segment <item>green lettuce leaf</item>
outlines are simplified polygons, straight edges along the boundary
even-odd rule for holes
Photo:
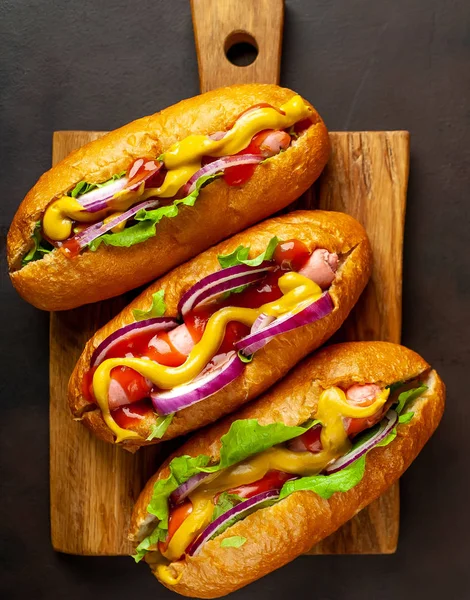
[[[254,355],[255,354],[248,355],[250,356],[245,356],[240,350],[238,353],[238,356],[243,363],[248,363],[252,362]]]
[[[387,387],[385,388],[390,390],[390,396],[393,395],[394,392],[405,384],[405,382],[403,381],[399,381],[386,386]]]
[[[288,133],[294,140],[298,139],[299,135],[295,130],[295,125],[294,125],[289,128]]]
[[[170,474],[168,478],[159,480],[155,483],[151,500],[147,508],[148,512],[159,518],[159,529],[168,530],[168,519],[169,513],[168,500],[171,493],[181,484],[197,473],[209,463],[210,457],[203,455],[192,457],[185,455],[179,457],[175,457],[170,464]]]
[[[420,387],[414,388],[401,393],[398,397],[398,404],[395,410],[399,416],[404,409],[406,404],[417,398],[428,389],[426,385],[421,385]]]
[[[165,416],[158,417],[157,421],[152,427],[150,435],[145,440],[150,441],[156,438],[161,439],[171,423],[174,416],[174,412]]]
[[[271,260],[279,241],[278,237],[273,237],[268,244],[266,250],[253,259],[247,259],[251,248],[241,245],[231,253],[226,255],[218,255],[218,261],[222,268],[225,268],[242,264],[249,266],[259,266],[264,260]]]
[[[137,546],[136,550],[136,554],[132,555],[136,563],[140,562],[151,547],[158,543],[159,541],[163,541],[166,537],[166,532],[158,527],[156,527],[154,531],[148,536]]]
[[[277,501],[277,497],[276,499],[270,499],[254,506],[248,511],[234,516],[223,524],[209,539],[213,539],[221,534],[236,523],[259,509],[274,505]],[[245,499],[235,495],[224,492],[220,496],[213,515],[212,521],[222,515]]]
[[[134,245],[145,241],[156,234],[156,226],[164,217],[168,218],[172,218],[178,215],[179,209],[179,205],[193,206],[198,198],[200,191],[204,186],[220,176],[220,174],[202,176],[197,180],[195,190],[185,198],[176,200],[170,205],[160,207],[153,210],[148,210],[142,209],[136,214],[134,218],[137,223],[126,228],[119,232],[113,233],[106,233],[92,241],[89,245],[90,251],[96,251],[102,242],[108,245],[122,247],[130,247]]]
[[[242,501],[244,500],[237,495],[233,494],[229,494],[228,492],[222,492],[219,496],[216,504],[214,510],[212,517],[212,521],[216,520],[219,517],[231,509]]]
[[[152,295],[152,305],[147,311],[139,309],[133,309],[133,314],[135,321],[138,321],[156,317],[162,317],[166,310],[166,306],[164,298],[164,291],[160,290]]]
[[[285,498],[293,492],[309,490],[314,492],[324,499],[328,499],[336,492],[346,492],[353,488],[362,480],[365,470],[365,455],[344,469],[329,475],[316,475],[302,478],[286,482],[281,490],[279,499]]]
[[[387,435],[388,436],[381,441],[382,442],[377,443],[374,447],[384,447],[388,445],[395,439],[397,435],[397,431],[396,427]]]
[[[126,170],[122,172],[114,175],[108,180],[102,183],[91,183],[84,181],[79,182],[68,194],[70,197],[76,198],[85,194],[95,189],[103,187],[117,180],[122,178],[126,174]]]
[[[200,469],[205,472],[214,472],[240,462],[253,455],[257,454],[274,446],[301,435],[319,421],[313,421],[309,423],[304,427],[290,427],[280,423],[274,423],[266,425],[260,425],[256,419],[246,419],[233,422],[229,430],[221,439],[220,462],[216,465]]]
[[[166,539],[168,528],[169,506],[169,497],[174,490],[182,483],[198,472],[202,466],[207,465],[210,460],[208,456],[201,455],[197,457],[192,457],[185,455],[173,459],[170,464],[170,475],[168,478],[159,480],[155,483],[151,500],[147,507],[147,511],[155,516],[159,519],[159,523],[151,535],[146,537],[138,546],[134,558],[138,563],[141,560],[151,546],[158,542]]]
[[[43,239],[41,233],[41,221],[36,221],[34,229],[31,239],[33,240],[33,246],[27,254],[23,257],[22,262],[22,266],[24,266],[31,262],[38,260],[43,258],[44,254],[50,253],[54,248],[51,244]]]
[[[402,413],[399,417],[399,423],[401,424],[405,424],[409,422],[413,417],[414,416],[414,412],[410,411],[411,412]]]
[[[220,546],[224,548],[228,548],[232,547],[234,548],[238,548],[244,545],[247,541],[245,537],[241,536],[233,536],[225,538],[221,541]]]
[[[254,419],[236,421],[232,424],[229,431],[222,437],[221,458],[218,464],[208,467],[211,457],[204,455],[193,457],[185,455],[173,459],[169,466],[171,475],[167,478],[159,480],[155,483],[151,500],[147,508],[148,512],[160,520],[159,528],[167,530],[169,516],[168,499],[172,492],[180,485],[199,472],[214,472],[239,462],[250,456],[263,451],[271,447],[300,435],[320,421],[311,421],[303,427],[290,427],[280,423],[269,424],[265,426],[261,425]]]

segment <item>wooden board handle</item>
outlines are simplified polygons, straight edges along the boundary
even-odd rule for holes
[[[191,7],[198,63],[201,93],[226,85],[241,83],[279,83],[281,49],[284,14],[284,0],[191,0]],[[249,43],[259,51],[255,61],[246,66],[238,66],[230,62],[225,53],[234,45],[243,42]]]

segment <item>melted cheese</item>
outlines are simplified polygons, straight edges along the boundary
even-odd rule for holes
[[[108,211],[124,211],[137,202],[152,197],[172,198],[201,167],[202,156],[220,157],[234,155],[248,146],[254,135],[266,129],[285,129],[310,116],[313,110],[306,105],[300,96],[296,95],[280,107],[284,114],[273,108],[256,108],[241,116],[221,140],[213,140],[207,135],[191,135],[170,147],[162,158],[168,171],[160,188],[152,188],[144,191],[145,185],[141,185],[138,191],[123,190],[115,195],[110,202]],[[91,222],[102,218],[106,212],[94,213],[87,213],[76,199],[64,195],[50,204],[45,213],[43,221],[43,228],[46,236],[52,240],[62,241],[70,237],[72,230],[72,221]]]
[[[106,424],[116,436],[116,442],[141,437],[135,432],[119,427],[113,418],[109,410],[108,395],[112,369],[122,366],[130,367],[148,379],[156,386],[161,389],[169,389],[186,383],[197,377],[216,354],[224,338],[226,326],[230,321],[236,321],[251,327],[256,319],[261,313],[270,314],[274,313],[278,315],[293,311],[299,302],[310,303],[319,298],[322,292],[321,288],[307,277],[294,272],[288,272],[279,279],[279,286],[282,292],[286,292],[280,300],[266,304],[257,309],[252,309],[233,307],[226,307],[219,310],[212,315],[208,321],[201,340],[194,346],[183,365],[176,367],[168,367],[144,358],[114,358],[103,361],[96,370],[93,377],[93,386],[94,394]]]
[[[183,555],[186,549],[196,536],[208,526],[211,521],[214,507],[213,499],[218,493],[257,481],[264,477],[268,471],[275,470],[300,476],[309,476],[321,473],[329,463],[343,455],[350,449],[350,444],[343,422],[343,417],[358,418],[368,418],[375,414],[383,407],[389,396],[389,390],[385,389],[378,396],[374,403],[367,407],[354,406],[347,401],[345,393],[339,387],[331,387],[323,392],[320,397],[315,418],[322,422],[321,440],[323,449],[319,453],[303,452],[293,452],[282,446],[274,447],[231,467],[221,471],[207,483],[200,486],[189,496],[193,506],[192,511],[177,530],[169,543],[164,555],[169,560],[176,560]]]

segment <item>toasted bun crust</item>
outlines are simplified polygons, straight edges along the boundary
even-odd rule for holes
[[[445,386],[435,371],[429,371],[429,366],[419,355],[404,347],[384,342],[353,342],[329,347],[308,358],[277,386],[251,405],[190,439],[180,450],[168,459],[146,486],[137,501],[131,520],[130,539],[139,541],[146,535],[149,524],[146,508],[150,500],[155,480],[169,476],[168,465],[173,456],[207,454],[215,460],[219,458],[221,436],[227,432],[232,422],[237,419],[257,418],[263,424],[282,422],[290,426],[299,425],[315,413],[319,395],[322,390],[332,385],[348,386],[354,383],[375,383],[383,385],[424,375],[429,389],[411,405],[415,415],[409,423],[398,425],[398,436],[389,446],[372,450],[367,456],[365,476],[358,485],[346,493],[336,493],[327,501],[309,491],[293,493],[272,507],[260,510],[229,528],[226,532],[204,545],[200,554],[193,558],[188,557],[171,565],[175,577],[181,575],[180,581],[170,589],[186,596],[202,598],[215,598],[236,590],[289,562],[332,533],[380,495],[399,478],[412,462],[436,428],[443,413],[445,398]],[[244,536],[247,540],[242,549],[220,548],[221,539],[231,536]]]
[[[216,243],[283,208],[297,198],[318,178],[329,156],[329,142],[327,129],[317,112],[313,112],[313,125],[286,151],[258,166],[249,182],[240,187],[229,187],[222,181],[216,181],[203,190],[194,207],[181,207],[179,217],[162,220],[158,225],[157,235],[143,243],[127,248],[100,246],[96,252],[86,251],[72,261],[57,250],[21,268],[21,259],[30,247],[34,226],[51,200],[65,193],[79,181],[99,182],[110,178],[113,174],[127,169],[136,158],[158,156],[174,143],[192,134],[208,134],[227,129],[242,111],[264,101],[279,107],[295,94],[288,89],[266,84],[250,84],[227,87],[185,100],[156,114],[134,121],[75,151],[42,176],[22,202],[14,218],[8,234],[7,250],[12,282],[24,299],[39,308],[46,310],[65,310],[118,295],[152,280]]]
[[[338,329],[353,307],[369,278],[371,265],[371,251],[365,232],[361,225],[350,216],[340,213],[317,211],[299,211],[268,220],[212,248],[168,274],[152,285],[96,334],[87,344],[72,374],[69,385],[69,401],[72,412],[100,438],[112,442],[113,436],[105,424],[100,411],[88,402],[81,392],[81,383],[84,373],[88,369],[93,351],[104,339],[117,329],[134,321],[132,310],[136,308],[149,308],[152,294],[164,289],[168,315],[176,315],[178,302],[182,294],[202,278],[220,269],[217,256],[231,252],[241,244],[250,246],[254,256],[264,250],[272,237],[277,236],[281,239],[299,239],[311,249],[320,247],[339,254],[344,259],[329,290],[335,305],[333,312],[321,320],[277,337],[257,353],[255,359],[247,365],[242,375],[229,385],[209,398],[177,413],[162,440],[182,435],[216,420],[223,415],[231,412],[261,393],[283,376],[304,357],[323,343]],[[142,443],[131,440],[122,444],[132,452],[142,445],[161,441],[145,442],[156,416],[152,414],[140,421],[137,431],[143,438]]]

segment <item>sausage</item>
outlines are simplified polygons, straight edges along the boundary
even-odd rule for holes
[[[326,289],[332,282],[335,276],[336,271],[338,267],[338,255],[335,253],[331,253],[324,249],[316,249],[312,254],[305,265],[300,269],[299,273],[309,278],[319,285],[322,289]]]

